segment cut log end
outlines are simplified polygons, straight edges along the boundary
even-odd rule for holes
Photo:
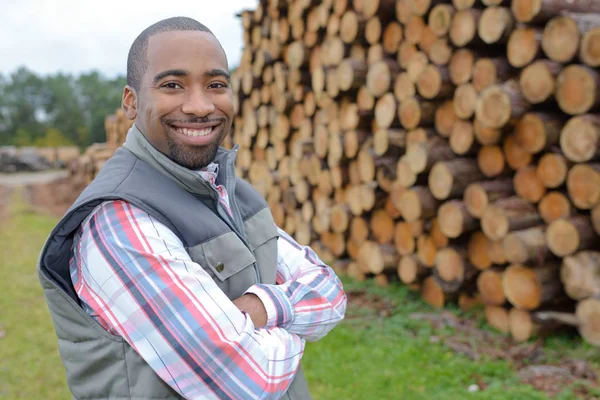
[[[587,299],[579,303],[576,310],[576,315],[580,323],[578,330],[586,342],[600,347],[600,299],[590,298],[592,299]]]
[[[580,65],[570,65],[563,70],[557,78],[556,93],[555,95],[560,108],[566,113],[572,115],[579,115],[585,113],[591,109],[599,100],[597,96],[598,88],[598,73]]]

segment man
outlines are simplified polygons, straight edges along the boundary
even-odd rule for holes
[[[248,183],[235,177],[234,164],[236,149],[228,151],[219,146],[231,129],[234,110],[226,57],[218,41],[206,27],[192,19],[179,17],[161,21],[147,28],[134,42],[129,53],[123,103],[127,116],[135,121],[123,145],[107,163],[50,234],[39,260],[39,274],[59,340],[59,347],[71,393],[77,399],[242,399],[267,398],[310,399],[305,380],[299,367],[305,343],[323,338],[345,315],[346,299],[341,283],[330,268],[322,263],[310,248],[301,246],[276,226],[265,201]]]

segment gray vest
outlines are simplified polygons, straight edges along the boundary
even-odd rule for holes
[[[169,178],[122,147],[105,165],[97,177],[82,193],[51,233],[41,253],[38,265],[38,273],[58,337],[59,351],[66,370],[67,382],[75,399],[181,399],[179,395],[164,382],[127,342],[118,336],[111,335],[84,311],[74,290],[69,271],[69,260],[72,255],[73,236],[79,226],[96,206],[107,200],[123,199],[144,210],[171,229],[183,242],[192,260],[203,267],[230,299],[238,298],[249,287],[257,282],[275,284],[278,234],[270,211],[264,199],[245,181],[225,176],[226,166],[233,163],[229,152],[220,151],[216,160],[221,166],[217,183],[226,185],[234,218],[227,217],[218,207],[216,194],[194,195],[184,190]],[[300,368],[290,388],[283,398],[291,400],[310,399],[308,388]]]

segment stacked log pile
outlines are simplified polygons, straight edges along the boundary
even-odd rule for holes
[[[250,181],[267,199],[277,223],[304,245],[311,245],[321,257],[357,279],[372,278],[384,286],[392,277],[419,291],[427,302],[439,307],[456,300],[463,309],[483,302],[488,323],[522,341],[556,323],[574,324],[588,343],[600,344],[600,38],[600,0],[261,0],[256,9],[241,12],[245,45],[239,67],[232,76],[236,112],[232,142],[238,144],[237,172]]]
[[[127,133],[133,122],[126,117],[123,109],[117,109],[113,115],[110,115],[105,118],[105,129],[107,137],[107,141],[103,143],[95,143],[88,147],[79,158],[72,160],[67,166],[69,173],[69,178],[76,188],[85,188],[94,178],[108,159],[113,155],[117,148],[123,144]]]

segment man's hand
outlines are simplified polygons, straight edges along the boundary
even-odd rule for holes
[[[263,303],[259,298],[259,297],[253,294],[246,294],[232,301],[241,311],[248,313],[256,329],[261,328],[265,326],[267,322],[267,313]]]

